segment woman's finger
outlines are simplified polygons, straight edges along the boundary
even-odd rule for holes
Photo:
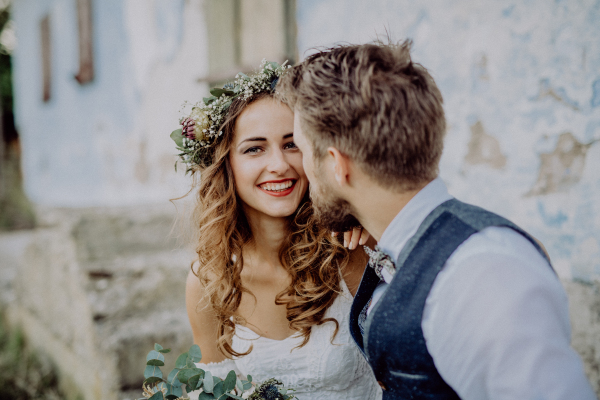
[[[359,246],[360,245],[364,245],[368,240],[370,236],[369,232],[365,229],[363,228],[360,234]]]
[[[352,229],[352,230],[348,248],[351,250],[353,250],[357,248],[361,235],[362,228],[360,227],[356,227]]]
[[[344,239],[344,247],[348,248],[352,234],[352,231],[347,231],[343,233]]]

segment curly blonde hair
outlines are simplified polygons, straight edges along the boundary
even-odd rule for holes
[[[212,164],[204,168],[197,167],[193,172],[198,184],[197,205],[194,211],[194,223],[198,227],[197,249],[199,267],[195,273],[204,289],[217,318],[218,341],[216,346],[227,357],[247,355],[253,348],[244,353],[238,353],[230,346],[236,323],[246,323],[236,314],[244,292],[251,294],[242,284],[241,275],[243,264],[243,247],[252,241],[252,233],[236,192],[235,183],[229,159],[229,152],[234,136],[234,129],[237,118],[250,103],[273,95],[263,92],[244,100],[236,99],[231,105],[222,128],[223,138],[215,147]],[[298,347],[304,346],[309,340],[312,326],[332,321],[336,326],[332,339],[340,328],[336,319],[324,317],[326,310],[331,306],[341,289],[341,272],[348,263],[349,257],[347,250],[324,229],[318,226],[313,215],[312,205],[307,192],[297,210],[289,217],[288,234],[279,251],[280,262],[291,276],[291,284],[276,296],[275,304],[286,306],[290,329],[299,331],[304,340]]]

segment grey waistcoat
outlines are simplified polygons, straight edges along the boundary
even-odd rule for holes
[[[379,280],[372,268],[366,269],[351,309],[350,324],[351,335],[371,365],[380,384],[384,388],[383,399],[458,399],[458,396],[439,374],[427,349],[421,326],[422,317],[425,301],[437,275],[456,248],[473,234],[487,227],[494,226],[511,228],[529,240],[546,260],[546,255],[535,240],[520,228],[504,218],[480,208],[452,199],[445,202],[432,211],[423,222],[416,233],[407,243],[400,253],[396,263],[397,271],[385,292],[366,319],[364,338],[358,326],[359,315],[367,305]]]

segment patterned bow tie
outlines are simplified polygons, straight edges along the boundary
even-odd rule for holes
[[[382,272],[385,270],[390,280],[394,275],[396,271],[396,267],[393,261],[388,254],[382,251],[380,247],[376,245],[373,250],[366,246],[362,246],[369,257],[369,266],[372,267],[379,278],[386,281]]]

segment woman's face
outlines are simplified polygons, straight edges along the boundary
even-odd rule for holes
[[[295,212],[307,190],[308,182],[302,166],[302,154],[293,142],[293,131],[294,117],[292,112],[286,105],[267,96],[252,103],[238,116],[235,126],[235,135],[229,155],[238,195],[244,204],[244,209],[247,214],[256,212],[273,217],[287,217]]]

